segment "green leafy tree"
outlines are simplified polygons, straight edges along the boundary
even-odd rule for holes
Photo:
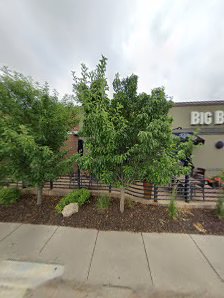
[[[82,65],[81,79],[74,76],[74,90],[77,98],[82,104],[84,111],[84,118],[82,134],[86,139],[85,143],[87,154],[76,157],[79,163],[81,168],[89,170],[93,175],[101,181],[121,188],[120,211],[124,212],[125,188],[136,180],[145,180],[156,185],[160,185],[169,183],[173,177],[185,173],[190,169],[183,167],[180,161],[185,159],[192,150],[192,140],[182,143],[179,138],[175,137],[172,133],[171,123],[172,119],[168,116],[168,112],[172,105],[172,102],[167,97],[163,88],[157,88],[152,90],[151,94],[142,93],[138,95],[137,88],[138,79],[136,75],[132,75],[124,79],[120,79],[118,74],[114,79],[113,86],[114,91],[113,98],[110,100],[108,96],[108,86],[106,76],[106,57],[102,58],[94,71],[89,71],[85,65]]]
[[[16,180],[21,180],[33,185],[37,188],[37,203],[40,204],[42,200],[42,192],[45,181],[54,180],[64,173],[69,171],[69,167],[72,166],[72,158],[68,159],[64,158],[67,152],[61,148],[68,136],[68,131],[77,123],[77,110],[71,101],[59,101],[56,91],[51,95],[47,83],[43,86],[22,75],[4,68],[1,73],[0,80],[0,95],[1,125],[0,131],[1,135],[0,147],[1,167],[1,171],[5,172],[5,176],[10,177]]]

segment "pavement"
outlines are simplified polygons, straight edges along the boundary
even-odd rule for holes
[[[53,226],[12,223],[0,223],[0,297],[4,298],[39,297],[43,298],[47,297],[58,298],[75,297],[79,298],[84,297],[92,298],[101,297],[131,298],[138,297],[224,297],[224,236],[191,235],[185,234],[151,233],[138,233],[111,231],[102,231]]]

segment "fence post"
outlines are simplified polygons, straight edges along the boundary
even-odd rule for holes
[[[189,175],[186,175],[185,178],[184,188],[184,192],[185,202],[189,202],[190,200],[190,182]]]
[[[158,202],[158,188],[155,184],[154,187],[154,202]]]
[[[52,191],[53,187],[53,180],[50,180],[50,188]]]

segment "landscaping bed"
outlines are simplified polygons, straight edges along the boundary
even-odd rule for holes
[[[119,210],[119,199],[112,199],[111,203],[109,208],[103,211],[98,209],[96,205],[96,198],[92,197],[90,202],[79,208],[79,212],[74,214],[70,218],[65,218],[60,214],[56,213],[55,207],[60,198],[44,197],[41,207],[36,205],[36,196],[32,195],[26,194],[19,201],[12,205],[8,206],[0,205],[0,222],[14,222],[55,225],[97,229],[102,230],[114,230],[140,232],[158,232],[193,233],[224,235],[224,220],[218,219],[214,210],[197,209],[185,210],[180,211],[178,219],[172,221],[169,217],[167,207],[159,206],[146,205],[129,201],[122,215]]]

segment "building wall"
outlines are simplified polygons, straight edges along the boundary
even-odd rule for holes
[[[73,155],[78,152],[78,136],[73,134],[69,134],[69,136],[66,142],[65,143],[66,150],[68,151],[68,157],[72,156]]]
[[[64,149],[68,151],[67,156],[68,157],[69,157],[77,153],[78,151],[78,136],[74,134],[70,133],[69,136],[64,145],[64,146],[63,150]],[[76,174],[78,167],[77,169],[77,165],[75,162],[74,167],[74,171]]]
[[[199,146],[195,148],[193,152],[193,156],[192,160],[195,167],[199,167],[207,169],[206,170],[206,176],[207,176],[211,177],[221,173],[224,169],[224,149],[218,149],[215,147],[215,143],[221,139],[219,135],[199,135],[205,139],[205,144]],[[222,136],[222,140],[224,141],[224,139]]]
[[[198,131],[198,135],[205,140],[205,144],[196,147],[193,152],[193,156],[192,160],[195,167],[200,167],[206,169],[206,176],[211,177],[216,175],[223,171],[224,171],[224,148],[220,149],[215,148],[215,144],[219,141],[224,142],[224,124],[214,124],[214,120],[210,125],[201,124],[203,125],[191,125],[191,111],[206,112],[212,112],[213,116],[215,111],[224,111],[224,103],[208,103],[204,103],[192,104],[191,103],[185,104],[178,103],[171,109],[170,114],[173,118],[173,129],[181,127],[183,132]]]
[[[211,105],[213,104],[207,105],[199,105],[201,104],[195,105],[197,104],[191,105],[181,105],[181,103],[180,103],[176,105],[171,109],[170,113],[173,117],[173,128],[180,127],[187,129],[197,128],[201,130],[210,128],[209,129],[213,128],[217,129],[221,129],[223,134],[224,129],[224,125],[215,125],[213,120],[213,123],[209,125],[197,125],[193,126],[189,123],[191,123],[191,113],[192,111],[205,112],[210,112],[214,113],[214,112],[219,110],[224,111],[224,104],[222,105]]]

